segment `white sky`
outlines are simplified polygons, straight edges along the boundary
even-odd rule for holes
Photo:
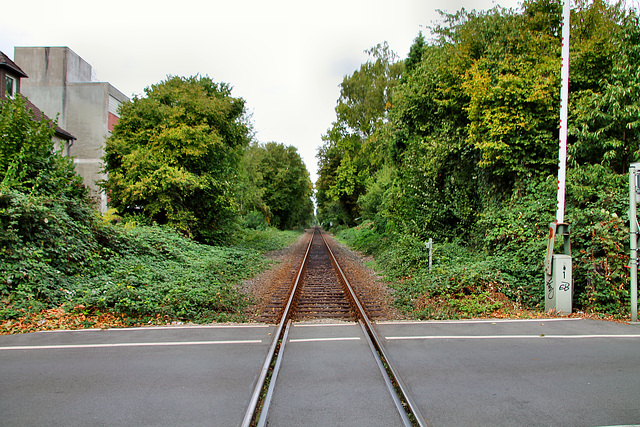
[[[297,147],[315,183],[317,169],[315,156],[323,135],[335,118],[334,108],[339,95],[339,86],[344,76],[352,73],[368,58],[362,51],[385,41],[403,60],[420,29],[428,37],[426,28],[438,20],[437,9],[453,12],[461,8],[485,10],[499,4],[504,7],[518,7],[520,2],[515,0],[325,0],[316,2],[285,0],[168,1],[114,0],[97,4],[86,0],[33,0],[28,3],[28,11],[14,14],[13,20],[5,16],[0,31],[0,50],[13,59],[13,46],[67,46],[92,65],[98,81],[108,81],[126,95],[142,94],[144,88],[163,80],[169,75],[186,76],[207,75],[217,82],[225,82],[233,86],[233,96],[244,98],[248,109],[252,113],[258,141],[264,142],[274,141]]]

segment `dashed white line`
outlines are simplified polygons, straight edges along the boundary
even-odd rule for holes
[[[346,322],[336,323],[294,323],[293,326],[294,328],[305,327],[326,327],[347,326],[352,326],[357,325],[357,322],[345,321]]]
[[[37,334],[74,333],[107,332],[124,332],[147,331],[173,330],[186,329],[194,330],[203,329],[245,328],[268,328],[272,326],[265,324],[236,324],[232,325],[224,324],[216,324],[214,325],[167,325],[157,326],[153,325],[149,326],[115,328],[105,328],[107,329],[97,328],[80,329],[70,330],[50,330],[33,332]]]
[[[315,342],[336,341],[357,341],[361,339],[358,337],[332,337],[330,338],[318,338],[296,339],[290,339],[289,342]]]

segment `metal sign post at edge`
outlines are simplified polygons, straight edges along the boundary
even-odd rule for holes
[[[426,247],[429,251],[429,271],[431,274],[432,268],[432,261],[433,243],[433,239],[431,238],[429,238],[428,242],[424,242]]]
[[[638,296],[637,292],[638,274],[638,234],[639,230],[637,219],[637,202],[640,197],[639,179],[640,163],[631,163],[629,170],[629,199],[630,203],[629,210],[630,251],[630,262],[629,260],[630,274],[631,312],[631,322],[638,322]]]

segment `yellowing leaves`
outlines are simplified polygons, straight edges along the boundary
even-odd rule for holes
[[[525,61],[518,57],[507,56],[499,60],[492,58],[483,58],[474,62],[465,75],[462,87],[469,100],[465,107],[469,120],[467,141],[482,151],[481,167],[493,166],[501,170],[520,170],[539,167],[533,164],[528,164],[532,159],[545,158],[554,147],[553,124],[556,112],[548,107],[557,98],[553,75],[549,68],[549,64],[553,64],[556,59],[543,57],[535,62]],[[541,132],[546,135],[540,139]],[[533,76],[544,76],[537,79]],[[532,149],[539,154],[532,153]]]
[[[248,143],[248,128],[243,122],[244,100],[230,97],[230,87],[223,83],[215,83],[207,77],[172,77],[145,90],[146,98],[136,98],[122,110],[119,125],[106,143],[105,168],[109,177],[105,185],[110,195],[111,205],[124,213],[133,207],[158,222],[169,224],[191,236],[212,235],[211,229],[216,228],[218,233],[226,233],[222,226],[233,218],[235,205],[229,190],[237,171],[242,148]]]

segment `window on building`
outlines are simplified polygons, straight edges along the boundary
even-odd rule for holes
[[[6,76],[6,92],[9,97],[13,97],[15,95],[17,88],[17,84],[16,79],[10,76]]]

